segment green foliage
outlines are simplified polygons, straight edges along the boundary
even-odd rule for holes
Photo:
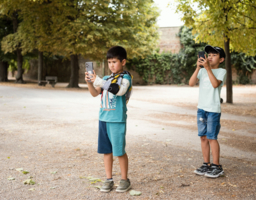
[[[183,15],[182,19],[185,23],[186,26],[193,28],[193,34],[196,34],[195,42],[204,42],[210,45],[224,47],[224,40],[230,39],[230,46],[231,50],[238,52],[242,52],[252,56],[256,55],[256,36],[255,32],[256,26],[256,1],[244,0],[177,0],[178,4],[177,8],[177,12],[179,12]]]
[[[130,57],[137,56],[143,57],[154,49],[157,43],[158,37],[158,28],[156,25],[156,19],[159,15],[156,7],[153,7],[153,0],[129,0],[125,1],[121,0],[99,0],[95,1],[89,0],[56,0],[52,1],[40,0],[13,0],[11,4],[8,0],[3,0],[0,4],[0,13],[7,15],[13,10],[19,9],[19,15],[22,20],[16,33],[7,35],[1,43],[5,52],[13,52],[19,44],[23,54],[30,52],[35,48],[42,52],[49,52],[55,55],[60,55],[68,57],[73,54],[81,54],[85,57],[98,60],[104,58],[108,48],[115,45],[121,45],[125,47]]]
[[[6,17],[0,15],[0,41],[6,36],[9,34],[11,34],[13,31],[12,21],[10,20]],[[5,54],[1,49],[1,42],[0,44],[0,60],[3,61],[8,62],[13,59],[15,59],[15,54],[11,53],[9,53]]]
[[[233,52],[231,55],[232,64],[233,64],[237,72],[238,78],[238,79],[236,82],[239,84],[247,84],[251,83],[251,76],[253,72],[256,68],[256,57],[248,56],[247,55],[243,53],[239,53]]]
[[[138,72],[145,82],[151,84],[155,83],[160,84],[169,84],[173,83],[176,84],[180,84],[188,81],[191,75],[195,69],[195,63],[196,65],[198,51],[203,51],[205,44],[202,43],[200,44],[195,43],[194,38],[191,32],[193,30],[184,26],[180,30],[179,34],[180,40],[182,47],[178,54],[166,53],[155,53],[147,56],[145,59],[141,58],[137,58],[129,60],[127,67],[134,70]]]
[[[23,58],[22,69],[26,72],[28,71],[30,67],[29,62],[32,59],[38,58],[37,57],[34,53],[28,53],[27,55],[23,56]],[[12,59],[8,60],[9,67],[8,70],[13,72],[17,70],[17,60],[15,59]]]
[[[204,43],[195,43],[195,37],[197,36],[192,35],[192,29],[185,26],[183,26],[178,34],[179,35],[182,48],[178,54],[166,53],[159,53],[159,52],[149,55],[145,58],[137,58],[129,60],[127,64],[128,69],[136,70],[146,83],[151,84],[155,83],[160,84],[168,84],[172,83],[176,84],[187,83],[189,80],[195,69],[197,60],[197,55],[199,51],[203,51],[206,44]],[[237,83],[241,84],[245,84],[250,83],[251,74],[255,68],[256,61],[256,57],[247,56],[246,54],[233,52],[231,55],[231,61],[237,71],[238,77]],[[225,67],[223,62],[219,67]]]

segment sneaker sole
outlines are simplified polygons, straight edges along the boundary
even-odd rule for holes
[[[205,176],[209,178],[217,178],[223,176],[224,176],[224,171],[216,175],[211,175],[206,173]]]
[[[131,184],[127,189],[123,190],[117,190],[116,188],[116,192],[120,192],[120,193],[128,191],[131,187]]]
[[[195,169],[194,173],[198,175],[203,176],[207,173],[206,172],[204,173],[197,172]]]
[[[113,188],[112,188],[108,190],[100,189],[100,191],[106,193],[110,192]]]

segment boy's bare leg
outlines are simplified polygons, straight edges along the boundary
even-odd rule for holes
[[[210,161],[210,145],[208,139],[207,140],[206,136],[203,136],[199,139],[201,139],[201,147],[203,156],[204,162],[209,163]]]
[[[111,153],[109,154],[104,154],[104,162],[105,168],[107,179],[111,179],[112,178],[112,174],[113,160],[113,154]]]
[[[121,172],[121,177],[123,180],[127,180],[128,168],[128,157],[126,153],[122,156],[118,156],[120,166]]]
[[[220,149],[220,148],[219,144],[217,140],[211,140],[209,139],[210,144],[212,152],[213,160],[213,164],[218,165],[219,165]]]

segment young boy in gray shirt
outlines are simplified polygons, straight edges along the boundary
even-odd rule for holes
[[[218,67],[225,59],[225,53],[223,49],[218,47],[208,45],[205,47],[205,51],[208,55],[208,57],[202,58],[198,58],[197,67],[195,71],[191,77],[189,83],[190,86],[194,86],[199,79],[199,96],[197,116],[198,134],[201,140],[201,147],[204,161],[203,165],[194,171],[197,175],[203,175],[207,177],[216,178],[224,174],[222,167],[219,162],[220,152],[220,147],[217,138],[221,127],[220,122],[221,112],[220,99],[220,95],[221,89],[225,81],[226,77],[226,70]],[[210,148],[212,151],[213,163],[210,163]]]

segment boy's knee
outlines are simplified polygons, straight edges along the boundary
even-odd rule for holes
[[[126,153],[125,153],[122,155],[116,157],[121,158],[128,156],[127,155]]]
[[[207,142],[208,140],[206,136],[201,136],[200,138],[202,142]]]

